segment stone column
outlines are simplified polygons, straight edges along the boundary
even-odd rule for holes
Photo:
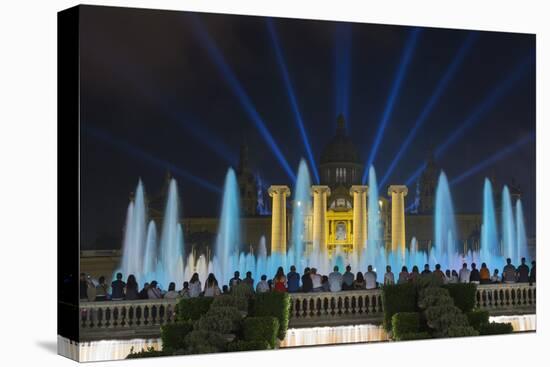
[[[405,199],[404,199],[408,192],[407,186],[402,185],[391,185],[388,189],[388,195],[391,195],[391,215],[392,227],[391,231],[392,235],[391,244],[393,253],[399,249],[404,254],[406,244],[405,225]]]
[[[315,248],[322,252],[327,250],[327,218],[326,214],[327,208],[327,198],[330,194],[330,189],[328,186],[316,185],[312,185],[311,191],[313,198],[313,243]]]
[[[360,254],[366,245],[367,235],[367,200],[368,186],[356,185],[352,185],[349,194],[353,196],[353,248],[356,253]]]
[[[272,218],[271,241],[271,253],[277,253],[286,254],[287,227],[286,212],[286,199],[290,194],[290,189],[284,185],[274,185],[269,188],[268,192],[272,198]]]

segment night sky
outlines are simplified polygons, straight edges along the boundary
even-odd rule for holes
[[[255,110],[293,171],[306,152],[265,17],[238,16],[86,6],[81,11],[81,160],[82,249],[119,247],[129,197],[141,176],[149,197],[158,195],[168,169],[178,181],[183,216],[217,216],[224,177],[229,166],[237,164],[239,149],[243,141],[248,144],[252,166],[268,184],[293,184],[290,177],[251,117],[250,108]],[[491,162],[451,187],[457,212],[481,212],[483,177],[494,176],[499,187],[514,182],[521,187],[528,235],[535,236],[535,140],[527,140],[535,131],[535,35],[426,28],[417,29],[416,43],[412,43],[413,27],[272,18],[272,23],[314,158],[318,162],[321,151],[335,132],[337,114],[344,112],[349,133],[367,163],[385,112],[389,113],[373,163],[380,179],[385,173],[459,51],[470,36],[473,41],[409,146],[391,174],[387,183],[401,184],[407,181],[432,150],[436,151],[453,133],[460,132],[436,159],[451,181],[492,156]],[[408,47],[411,61],[403,68],[401,83],[393,87]],[[411,184],[407,204],[413,203],[415,185]],[[214,50],[224,57],[222,61],[213,57]],[[393,108],[387,108],[394,90]]]

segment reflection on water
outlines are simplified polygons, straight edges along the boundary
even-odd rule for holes
[[[286,338],[281,343],[280,348],[304,346],[338,344],[385,341],[390,339],[381,325],[367,324],[358,325],[288,329]],[[161,338],[147,339],[115,340],[106,340],[78,343],[72,342],[58,335],[58,353],[69,358],[83,362],[92,361],[117,360],[126,358],[132,347],[137,351],[151,347],[159,351],[162,346]],[[490,317],[490,322],[511,322],[515,332],[532,331],[536,330],[536,315],[495,316]]]

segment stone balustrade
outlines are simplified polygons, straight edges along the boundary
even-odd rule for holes
[[[175,310],[178,300],[170,299],[153,300],[86,302],[80,302],[80,332],[82,340],[145,338],[159,338],[161,326],[175,321]],[[376,323],[381,322],[384,314],[381,289],[334,292],[298,293],[291,294],[290,316],[289,325],[291,328]],[[524,283],[500,284],[478,285],[476,299],[476,308],[485,309],[493,316],[517,314],[536,314],[536,286]]]

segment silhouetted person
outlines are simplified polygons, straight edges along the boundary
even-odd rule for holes
[[[296,272],[296,268],[293,264],[290,268],[290,272],[287,275],[287,282],[288,292],[290,293],[294,293],[299,291],[300,283],[300,275]]]
[[[256,293],[263,293],[268,292],[270,291],[270,287],[267,281],[267,277],[265,274],[261,276],[261,280],[258,283],[256,287]]]
[[[312,281],[312,287],[314,292],[318,292],[322,291],[322,279],[321,275],[317,274],[317,269],[315,268],[311,268],[310,272],[310,276]]]
[[[433,272],[434,275],[444,283],[446,282],[446,276],[441,269],[441,265],[440,264],[436,264],[435,266],[435,270]]]
[[[125,299],[128,300],[137,300],[139,297],[139,287],[136,280],[135,276],[132,274],[130,274],[127,279],[125,295]]]
[[[411,282],[415,282],[419,276],[420,276],[418,267],[415,264],[412,268],[412,270],[408,277],[408,281]]]
[[[217,296],[221,294],[221,291],[218,285],[218,282],[213,273],[210,273],[207,278],[206,283],[205,281],[204,296],[207,297],[213,297]]]
[[[352,266],[348,265],[346,267],[346,271],[343,275],[342,291],[343,290],[351,290],[353,289],[354,275],[351,271],[351,267]]]
[[[111,286],[112,292],[112,297],[111,295],[112,300],[116,301],[117,300],[123,300],[125,295],[124,292],[125,286],[126,288],[126,284],[122,279],[123,275],[119,272],[116,276],[116,280],[112,282]]]
[[[499,271],[498,269],[494,269],[493,275],[491,277],[491,283],[500,283],[501,281],[501,277],[499,275]]]
[[[157,281],[153,280],[151,283],[147,293],[148,297],[148,299],[158,299],[162,298],[162,295],[160,289],[159,290]]]
[[[88,284],[87,277],[85,273],[80,273],[80,277],[79,286],[80,286],[79,297],[81,299],[86,299],[88,298],[87,293]]]
[[[108,292],[108,287],[106,283],[105,278],[104,276],[100,276],[98,280],[98,284],[96,287],[96,301],[103,301],[107,300]]]
[[[240,275],[239,271],[235,271],[234,273],[234,277],[230,279],[229,284],[230,291],[232,291],[235,286],[241,283]]]
[[[192,276],[189,282],[189,294],[191,298],[194,298],[199,296],[202,290],[202,286],[199,277],[198,273],[195,272]]]
[[[190,298],[189,287],[189,282],[185,281],[184,281],[182,290],[180,290],[179,294],[181,298]]]
[[[353,289],[358,290],[365,289],[366,287],[365,280],[362,272],[357,272],[357,274],[356,278],[353,283]]]
[[[327,279],[329,283],[329,290],[332,292],[338,292],[342,290],[343,276],[339,271],[339,267],[338,266],[334,266],[333,271],[334,272],[330,273]]]
[[[287,290],[287,279],[284,273],[283,267],[279,266],[276,274],[273,280],[273,286],[275,291],[280,292],[286,292]]]
[[[451,274],[451,270],[449,269],[448,268],[445,272],[445,278],[444,282],[446,283],[450,283],[452,275]]]
[[[471,267],[472,269],[470,273],[470,277],[469,279],[470,283],[479,284],[480,282],[480,275],[479,271],[476,267],[476,264],[472,262]]]
[[[248,271],[247,272],[245,278],[241,282],[247,284],[252,292],[254,292],[254,280],[252,277],[252,272]]]
[[[168,291],[165,293],[163,298],[168,299],[176,299],[179,295],[177,291],[176,290],[176,286],[174,282],[170,282],[172,283],[169,283]]]
[[[392,271],[391,272],[391,267],[392,266],[388,265],[386,267],[386,272],[384,275],[384,285],[393,285],[395,282],[394,275]]]
[[[506,283],[515,283],[516,281],[516,269],[514,265],[512,263],[510,258],[507,258],[506,261],[507,265],[504,268],[502,274],[502,281]]]
[[[145,282],[144,285],[143,289],[139,292],[139,296],[138,294],[139,299],[148,299],[148,297],[147,293],[150,286],[151,285],[147,282]]]
[[[458,275],[460,284],[461,283],[468,283],[470,280],[470,269],[469,271],[466,263],[463,263],[462,269],[460,270]]]
[[[432,273],[430,269],[429,264],[425,264],[424,266],[424,270],[422,271],[421,275],[428,275]]]
[[[526,260],[524,256],[521,259],[521,265],[518,266],[517,271],[517,281],[521,283],[525,283],[529,282],[529,268],[526,264]]]
[[[329,292],[330,290],[330,286],[328,276],[325,275],[321,277],[322,290],[320,291],[325,292]]]
[[[408,282],[409,275],[408,268],[405,266],[403,266],[400,273],[399,272],[398,280],[398,284],[402,284]]]
[[[529,277],[529,282],[531,285],[535,283],[536,283],[536,262],[534,261],[532,261],[532,265]]]
[[[307,293],[312,291],[313,290],[313,286],[312,279],[310,273],[310,269],[311,268],[307,267],[304,269],[304,273],[302,276],[302,292]]]
[[[377,276],[376,272],[374,272],[372,265],[368,265],[367,271],[364,275],[366,285],[366,289],[373,289],[377,288]]]
[[[480,283],[483,284],[487,284],[491,282],[490,276],[490,272],[486,264],[487,263],[482,263],[481,268],[479,272],[480,276]]]

